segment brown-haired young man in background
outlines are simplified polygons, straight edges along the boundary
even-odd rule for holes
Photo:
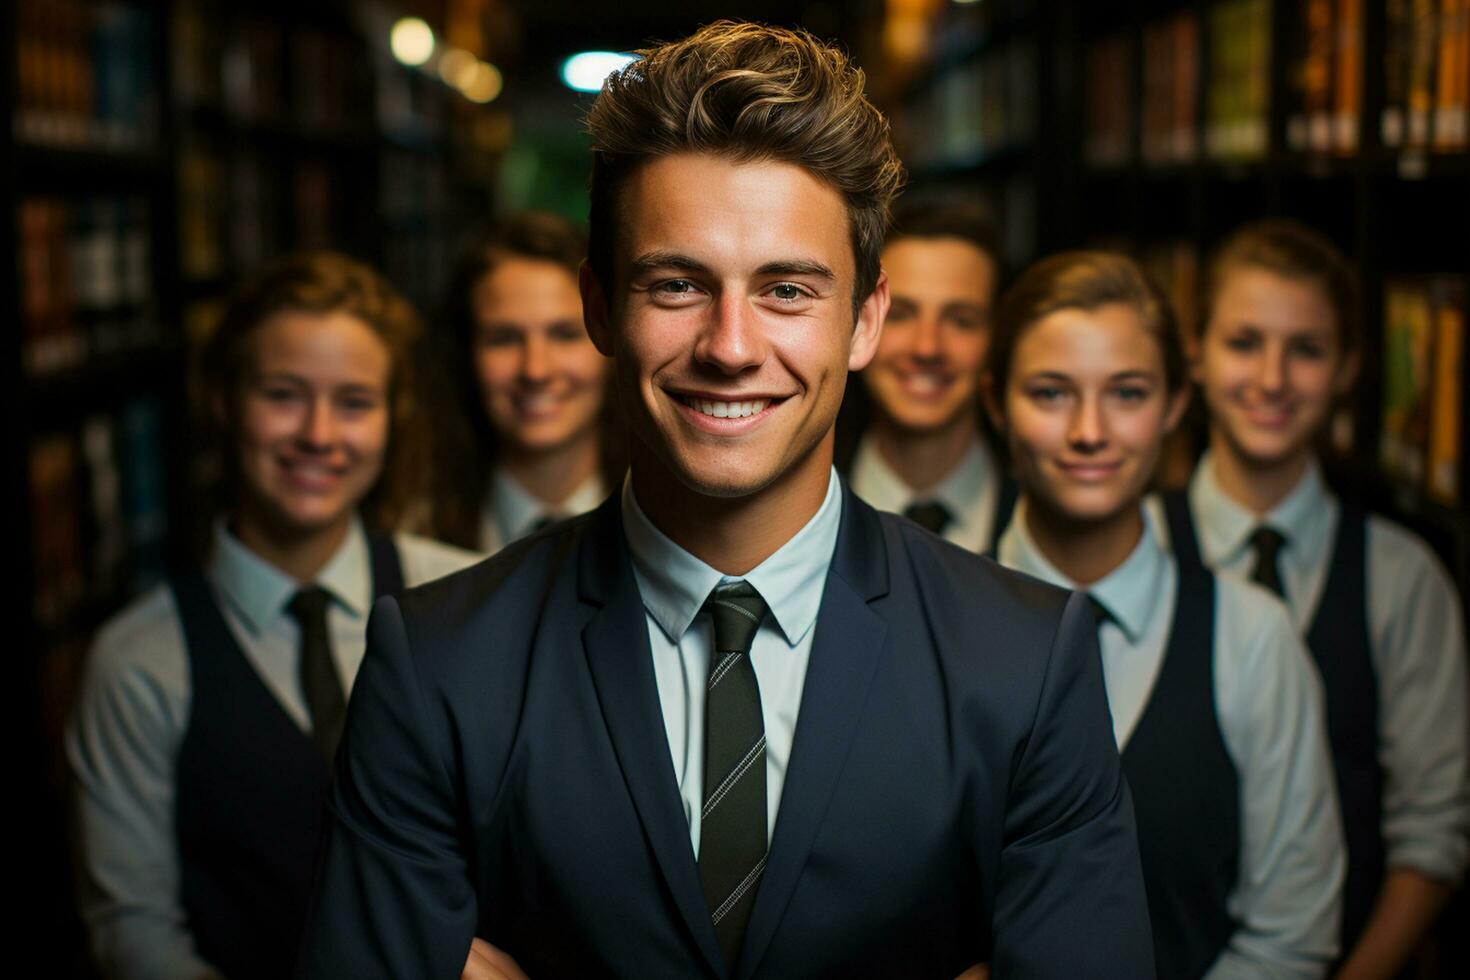
[[[954,976],[988,954],[998,977],[1152,976],[1151,944],[1132,816],[1111,736],[1091,614],[1085,601],[1011,574],[859,502],[832,470],[832,427],[847,376],[872,357],[889,299],[878,261],[890,202],[903,177],[883,118],[863,97],[861,72],[807,34],[722,22],[652,51],[606,83],[588,119],[594,147],[590,260],[581,277],[587,328],[614,368],[632,439],[630,481],[598,511],[516,544],[480,567],[379,605],[344,744],[302,974],[311,977],[690,977]]]

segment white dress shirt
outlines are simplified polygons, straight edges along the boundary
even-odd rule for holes
[[[486,554],[491,554],[529,534],[541,519],[552,515],[561,520],[594,510],[609,494],[599,473],[591,474],[561,505],[550,505],[531,494],[503,468],[496,467],[481,510],[479,548]]]
[[[1262,588],[1228,577],[1216,578],[1213,665],[1215,707],[1225,746],[1239,777],[1240,864],[1228,911],[1240,924],[1207,975],[1208,980],[1323,977],[1337,950],[1342,885],[1345,873],[1342,831],[1336,806],[1321,684],[1282,604]],[[1178,589],[1178,566],[1158,535],[1163,520],[1155,499],[1145,503],[1144,533],[1127,559],[1107,576],[1084,589],[1061,573],[1041,552],[1027,530],[1024,497],[998,546],[1001,563],[1060,586],[1084,590],[1100,602],[1113,617],[1099,628],[1105,682],[1118,747],[1122,752],[1143,713],[1166,653]]]
[[[1385,774],[1383,829],[1388,869],[1411,869],[1454,886],[1461,879],[1470,854],[1470,742],[1466,642],[1462,607],[1449,576],[1425,544],[1402,526],[1370,514],[1366,530],[1367,590],[1369,640],[1377,685],[1380,736],[1379,758]],[[1282,532],[1288,540],[1278,557],[1288,604],[1299,632],[1309,631],[1325,586],[1341,507],[1327,488],[1315,461],[1297,486],[1262,519],[1227,496],[1218,481],[1211,456],[1206,453],[1191,481],[1188,496],[1204,562],[1212,567],[1244,577],[1250,574],[1255,561],[1249,538],[1262,522]]]
[[[711,617],[700,610],[718,584],[744,580],[756,589],[771,610],[754,637],[750,657],[759,688],[766,739],[768,842],[773,831],[794,736],[818,612],[838,534],[842,508],[841,485],[834,469],[823,505],[806,525],[771,556],[743,577],[726,576],[685,551],[656,528],[638,506],[630,480],[625,483],[621,500],[624,529],[645,611],[656,682],[673,765],[695,855],[699,853],[703,788],[705,690],[713,641]]]
[[[171,589],[161,584],[105,624],[93,642],[65,739],[80,839],[79,906],[95,958],[108,980],[194,980],[211,969],[198,955],[185,924],[180,895],[180,867],[174,826],[177,758],[189,723],[192,693],[185,640]],[[285,608],[300,586],[293,578],[263,560],[219,524],[205,572],[227,624],[248,661],[288,715],[307,732],[311,725],[299,673],[299,625]],[[334,659],[345,689],[349,691],[365,652],[367,619],[373,599],[369,546],[361,525],[357,522],[315,581],[333,597],[327,614]],[[413,535],[394,535],[406,585],[414,586],[468,566],[481,556]]]
[[[885,460],[872,436],[864,436],[854,457],[850,481],[853,491],[876,509],[901,514],[911,503],[932,501],[943,504],[952,518],[942,535],[947,540],[972,552],[983,553],[989,548],[994,531],[993,526],[1000,487],[996,462],[984,441],[977,436],[957,465],[934,487],[922,493],[911,488]]]

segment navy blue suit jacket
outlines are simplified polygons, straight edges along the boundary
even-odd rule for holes
[[[997,978],[1151,977],[1152,946],[1131,807],[1114,744],[1090,609],[1083,601],[970,554],[845,492],[838,542],[820,607],[794,742],[767,864],[734,978],[950,977],[987,955]],[[351,703],[300,973],[309,978],[458,978],[475,934],[510,952],[530,977],[727,977],[689,841],[656,689],[645,618],[614,498],[593,514],[554,527],[469,570],[378,603]]]

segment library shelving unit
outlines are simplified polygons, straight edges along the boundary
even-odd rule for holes
[[[270,0],[234,7],[195,0],[21,0],[0,10],[0,83],[11,109],[10,132],[0,137],[0,196],[9,226],[0,274],[13,328],[4,335],[8,535],[21,575],[6,604],[19,638],[10,688],[20,736],[25,817],[34,824],[34,911],[66,957],[61,975],[89,975],[71,906],[59,736],[86,647],[102,621],[193,554],[208,520],[198,491],[209,470],[191,423],[190,361],[232,281],[263,260],[300,248],[333,247],[376,264],[427,313],[442,286],[448,243],[491,204],[484,150],[453,135],[485,133],[484,113],[429,75],[393,62],[373,7],[322,0]],[[454,161],[472,161],[475,173],[457,172]]]

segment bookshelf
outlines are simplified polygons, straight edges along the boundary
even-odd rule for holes
[[[0,84],[11,108],[8,132],[0,138],[0,197],[9,226],[0,273],[13,325],[5,338],[8,528],[24,583],[7,600],[12,621],[20,624],[19,675],[11,686],[26,759],[21,785],[33,799],[32,895],[45,932],[66,954],[62,976],[90,976],[71,902],[59,737],[87,644],[96,626],[195,552],[209,516],[196,502],[209,467],[192,427],[188,364],[232,281],[262,261],[297,248],[334,247],[376,264],[426,313],[437,301],[453,236],[491,209],[494,155],[484,151],[505,128],[425,72],[408,71],[391,58],[379,7],[326,0],[269,0],[239,8],[192,0],[19,0],[0,9]]]

